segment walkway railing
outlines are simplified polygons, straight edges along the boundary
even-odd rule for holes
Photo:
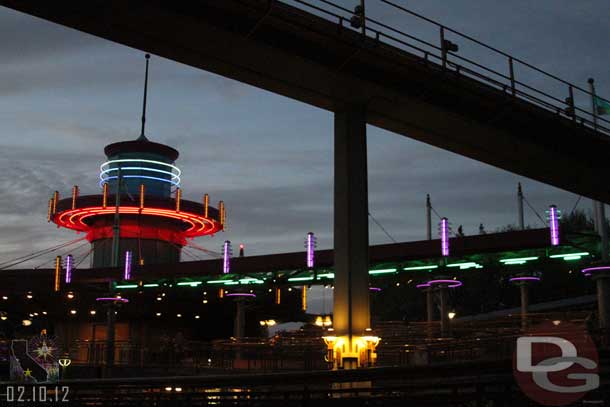
[[[438,33],[437,39],[423,39],[370,17],[364,17],[364,28],[352,28],[360,30],[366,35],[420,57],[427,63],[436,63],[443,69],[467,76],[507,93],[513,97],[529,102],[570,120],[579,125],[587,126],[610,136],[610,121],[592,112],[592,94],[589,90],[562,79],[557,76],[474,38],[412,11],[392,1],[386,0],[377,0],[377,4],[369,0],[366,8],[379,4],[387,6],[407,17],[413,18],[425,28],[434,28]],[[353,18],[358,19],[354,11],[328,0],[282,0],[282,2],[293,5],[337,23],[344,28],[349,29]],[[466,57],[458,48],[477,46],[487,53],[471,58]],[[493,67],[483,63],[480,59],[490,57],[499,57],[505,68]],[[597,96],[598,102],[610,104],[610,100]],[[530,83],[533,76],[538,76],[534,84]]]

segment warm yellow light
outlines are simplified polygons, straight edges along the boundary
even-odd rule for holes
[[[94,316],[95,314],[96,316],[96,310],[91,310],[89,311],[90,315]]]
[[[26,319],[22,321],[22,325],[27,327],[28,326],[32,325],[32,321],[28,319]]]
[[[314,322],[316,326],[323,326],[323,320],[321,316],[317,316],[315,322]]]
[[[453,312],[449,312],[448,315],[448,317],[450,320],[454,318],[456,315],[456,313],[452,311]]]
[[[163,313],[157,312],[156,315],[158,317],[160,317],[162,314]]]
[[[180,387],[176,387],[175,390],[177,392],[181,392],[182,390],[182,388]]]
[[[72,309],[71,311],[70,309],[70,314],[73,315],[74,315],[78,312],[76,310]]]
[[[102,206],[104,210],[107,206],[108,189],[108,185],[109,184],[105,183],[103,185],[103,195]]]
[[[140,186],[140,209],[141,211],[144,207],[145,190],[145,186],[146,185],[142,184]]]
[[[331,317],[327,315],[324,319],[323,324],[323,326],[327,327],[332,326],[332,321]]]
[[[182,314],[177,314],[176,316],[179,318],[183,317],[182,316]]]
[[[54,287],[54,292],[59,292],[60,290],[60,283],[61,263],[61,256],[56,256],[55,265]]]
[[[72,210],[76,209],[76,201],[78,197],[79,193],[79,187],[75,185],[74,185],[72,189]]]
[[[26,298],[28,299],[32,299],[33,297],[33,296],[31,292],[29,292],[26,294]]]
[[[8,300],[8,296],[2,296],[3,301],[4,300]]]
[[[68,292],[67,294],[67,298],[69,299],[73,299],[75,295],[74,294],[73,292]]]
[[[207,304],[208,302],[207,298],[206,300],[205,298],[202,302],[204,303],[202,304]]]
[[[204,217],[207,218],[208,216],[209,199],[209,195],[207,194],[205,194],[203,199],[204,209]]]
[[[181,199],[182,193],[180,188],[177,188],[176,191],[176,199],[175,197],[176,205],[176,212],[180,212]]]
[[[379,344],[380,340],[380,338],[376,336],[363,336],[362,338],[367,344],[367,345],[375,347]]]
[[[173,388],[168,386],[169,387],[165,387],[165,391],[170,392],[174,389]]]
[[[200,319],[200,317],[201,316],[197,315],[196,314],[195,319]]]

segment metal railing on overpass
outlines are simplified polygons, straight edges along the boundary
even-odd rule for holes
[[[363,29],[362,24],[352,29],[360,29],[367,38],[373,38],[420,57],[423,63],[429,64],[434,63],[446,70],[469,77],[506,93],[511,96],[528,102],[573,121],[576,125],[585,126],[610,136],[610,121],[593,112],[593,98],[596,97],[598,102],[610,106],[610,100],[594,95],[591,91],[565,80],[532,64],[440,23],[410,10],[390,0],[378,0],[377,3],[390,7],[408,17],[415,19],[418,23],[434,27],[438,33],[438,39],[423,39],[365,15]],[[330,0],[281,0],[287,4],[293,5],[338,23],[341,28],[350,29],[350,22],[356,16],[353,11]],[[478,47],[489,54],[468,58],[452,46],[462,46],[466,44]],[[498,57],[504,61],[504,68],[494,67],[479,61],[484,57]],[[529,77],[537,76],[536,85],[527,82]],[[367,7],[373,2],[368,0]]]

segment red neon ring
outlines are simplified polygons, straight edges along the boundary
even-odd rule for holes
[[[153,208],[147,207],[143,208],[128,206],[119,206],[119,214],[153,216],[172,219],[181,221],[190,226],[183,233],[185,237],[194,237],[212,234],[222,229],[221,224],[213,219],[204,217],[194,213],[181,211],[177,213],[174,209]],[[78,208],[64,211],[55,215],[54,220],[57,225],[71,229],[86,232],[95,228],[86,224],[84,220],[93,216],[111,215],[115,213],[116,207],[106,207],[96,206],[94,207]]]

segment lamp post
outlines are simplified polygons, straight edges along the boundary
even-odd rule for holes
[[[61,378],[64,379],[65,377],[65,372],[67,367],[70,366],[72,361],[67,353],[64,353],[58,360],[58,362],[61,368]]]
[[[327,347],[327,355],[325,358],[326,362],[334,369],[336,368],[335,363],[334,352],[334,348],[338,338],[334,335],[334,331],[332,328],[328,328],[328,335],[322,337]]]

